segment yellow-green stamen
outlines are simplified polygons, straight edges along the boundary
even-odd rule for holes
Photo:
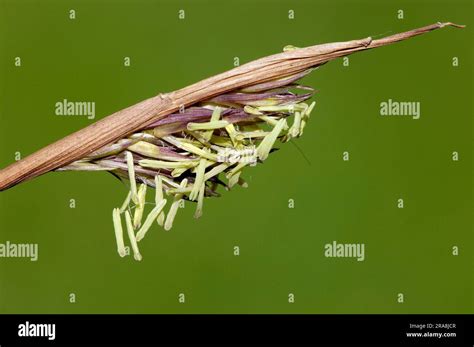
[[[219,119],[221,114],[221,110],[220,107],[215,107],[211,116],[210,122],[218,121]],[[202,134],[203,140],[209,142],[211,138],[213,133],[213,129],[207,131]]]
[[[180,204],[182,198],[182,194],[175,194],[174,200],[167,215],[164,228],[168,231],[172,228],[173,222]],[[187,185],[187,179],[183,179],[180,184],[180,188],[185,188]]]
[[[181,161],[175,162],[161,161],[148,159],[144,159],[139,161],[140,166],[149,168],[158,169],[188,169],[198,165],[200,161]]]
[[[129,211],[126,211],[125,214],[126,223],[127,231],[132,248],[134,255],[134,259],[138,261],[142,261],[142,257],[139,251],[136,238],[135,236],[133,227],[130,214]]]
[[[213,130],[223,128],[230,124],[228,122],[224,120],[219,120],[221,121],[214,121],[199,123],[188,123],[187,128],[187,129],[191,131],[204,130]]]
[[[132,193],[133,192],[129,191],[125,200],[120,208],[120,213],[123,213],[128,207],[131,199]]]
[[[286,123],[285,119],[280,119],[273,129],[262,141],[257,148],[257,154],[260,160],[265,160],[267,157],[281,131],[285,125]]]
[[[114,208],[113,211],[113,221],[116,240],[118,254],[122,257],[126,256],[126,252],[123,237],[123,232],[120,215],[120,212],[118,208]]]
[[[205,184],[202,184],[199,190],[197,205],[196,210],[194,216],[194,218],[199,218],[202,216],[203,202],[205,190]]]
[[[159,202],[147,216],[143,225],[137,233],[136,238],[137,242],[141,241],[144,237],[147,232],[160,213],[163,209],[167,202],[166,200],[163,200]]]
[[[160,175],[156,175],[155,178],[155,204],[157,205],[162,201],[164,200],[163,187],[162,179]],[[157,218],[157,222],[160,226],[164,226],[165,214],[163,210],[160,213]]]
[[[138,203],[136,206],[134,213],[134,218],[133,223],[134,229],[136,229],[140,227],[144,210],[146,194],[147,185],[142,183],[138,189],[138,194],[137,192],[138,198]]]
[[[201,160],[197,169],[196,176],[192,191],[191,192],[189,196],[190,201],[191,200],[196,200],[198,196],[198,195],[201,185],[204,185],[204,177],[207,160],[203,158]]]
[[[128,169],[129,179],[130,183],[130,187],[132,194],[131,198],[134,203],[137,204],[138,202],[137,190],[136,183],[135,175],[134,164],[133,156],[131,152],[127,151],[126,153],[126,157]]]

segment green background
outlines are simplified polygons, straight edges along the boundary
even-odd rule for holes
[[[473,313],[473,200],[472,45],[473,9],[470,1],[77,1],[0,1],[0,167],[13,163],[17,150],[24,156],[92,122],[85,117],[56,117],[54,103],[64,100],[96,102],[96,120],[157,93],[174,90],[233,67],[234,56],[242,63],[280,51],[287,44],[299,46],[385,35],[441,21],[451,21],[468,25],[463,31],[447,28],[398,44],[353,55],[347,68],[338,60],[328,63],[303,80],[317,89],[317,105],[303,137],[296,141],[309,163],[293,144],[284,145],[263,164],[244,173],[250,188],[236,188],[217,199],[206,199],[202,219],[193,219],[194,205],[180,210],[173,229],[167,233],[155,225],[140,244],[143,262],[117,256],[111,216],[112,208],[121,205],[128,188],[106,173],[51,173],[0,193],[0,242],[39,243],[39,260],[0,258],[0,313],[469,313]],[[421,119],[379,116],[379,104],[389,99],[421,102]],[[366,260],[324,257],[324,244],[333,242],[364,243]],[[178,293],[186,294],[186,304],[178,303]],[[405,200],[405,209],[396,208],[399,197]],[[350,161],[342,161],[342,152],[350,151]],[[131,67],[124,67],[123,57],[131,57]],[[405,303],[397,303],[397,293],[404,293]],[[76,20],[69,19],[69,9],[76,9]],[[185,20],[178,20],[178,10],[185,9]],[[295,304],[288,303],[288,293],[295,293]],[[21,57],[22,67],[13,66],[16,56]],[[459,57],[459,67],[452,67],[452,57]],[[233,246],[240,246],[240,256],[233,256]],[[452,256],[452,246],[459,246],[459,256]],[[69,293],[76,293],[76,303],[69,303]],[[453,150],[459,152],[459,162],[451,159]],[[397,10],[404,10],[404,20],[397,19]],[[69,208],[69,199],[76,199],[76,209]],[[288,208],[288,199],[295,199],[295,209]],[[288,19],[288,10],[296,12],[293,20]]]

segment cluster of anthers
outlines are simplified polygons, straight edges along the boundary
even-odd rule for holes
[[[166,230],[171,229],[179,207],[184,200],[196,202],[195,218],[201,217],[204,198],[220,196],[217,190],[219,184],[228,190],[235,185],[248,186],[240,174],[245,168],[264,161],[273,149],[276,141],[287,142],[294,138],[301,136],[315,103],[308,104],[303,102],[313,96],[315,89],[294,83],[311,71],[308,70],[288,77],[259,84],[217,96],[170,115],[127,137],[110,144],[58,170],[108,171],[122,180],[130,182],[130,190],[122,206],[113,210],[113,220],[118,251],[122,257],[130,253],[124,243],[122,221],[124,214],[126,227],[135,260],[142,259],[137,243],[142,240],[155,221]],[[147,187],[155,188],[155,206],[143,220]],[[165,213],[168,198],[171,205]]]

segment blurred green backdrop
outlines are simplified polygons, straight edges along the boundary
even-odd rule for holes
[[[390,34],[445,20],[468,25],[465,30],[444,29],[402,43],[350,56],[349,67],[338,59],[313,72],[304,82],[318,89],[317,104],[304,136],[296,142],[309,161],[290,143],[269,158],[264,164],[246,171],[249,189],[237,188],[218,199],[206,199],[202,219],[193,220],[194,205],[180,210],[174,228],[166,233],[155,225],[141,244],[143,262],[117,256],[111,217],[112,208],[120,205],[128,189],[106,173],[52,173],[0,193],[0,242],[39,243],[39,260],[0,258],[0,313],[456,313],[473,313],[473,217],[472,28],[473,10],[471,1],[134,1],[0,1],[0,167],[13,163],[17,151],[24,157],[43,146],[93,122],[85,117],[56,117],[54,104],[61,100],[96,102],[96,120],[157,93],[170,91],[233,67],[235,56],[243,63],[279,51],[287,44],[301,46]],[[379,116],[379,103],[389,99],[421,102],[421,119]],[[365,243],[365,261],[324,257],[324,244],[333,242]],[[186,294],[186,303],[178,303],[178,293]],[[350,161],[342,161],[343,151],[350,152]],[[404,198],[405,208],[397,208],[397,199]],[[124,56],[132,59],[130,67],[124,67]],[[459,161],[452,161],[452,151],[459,152]],[[404,293],[404,303],[397,303],[397,294]],[[233,256],[234,246],[240,246],[240,256]],[[288,303],[289,292],[295,295],[295,303]],[[76,19],[69,19],[70,9],[76,10]],[[459,247],[459,256],[452,255],[453,246]],[[21,57],[21,67],[15,66],[15,57]],[[453,57],[459,57],[459,66],[453,67]],[[76,199],[76,208],[70,209],[70,199]],[[288,207],[289,198],[295,201],[294,209]],[[76,303],[70,303],[70,294],[75,293]],[[398,19],[398,10],[403,10],[404,18]],[[182,8],[186,18],[177,18]],[[294,19],[288,19],[290,10],[294,10]]]

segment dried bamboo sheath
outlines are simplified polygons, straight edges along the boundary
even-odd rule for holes
[[[369,38],[351,41],[325,44],[292,50],[262,58],[170,93],[157,95],[113,114],[56,142],[9,166],[0,171],[0,190],[5,190],[17,184],[68,164],[85,156],[96,150],[125,136],[143,128],[177,110],[182,106],[186,107],[200,101],[237,89],[292,75],[323,64],[331,60],[360,51],[387,45],[413,37],[446,26],[463,27],[452,23],[437,23],[428,26],[376,40]]]

